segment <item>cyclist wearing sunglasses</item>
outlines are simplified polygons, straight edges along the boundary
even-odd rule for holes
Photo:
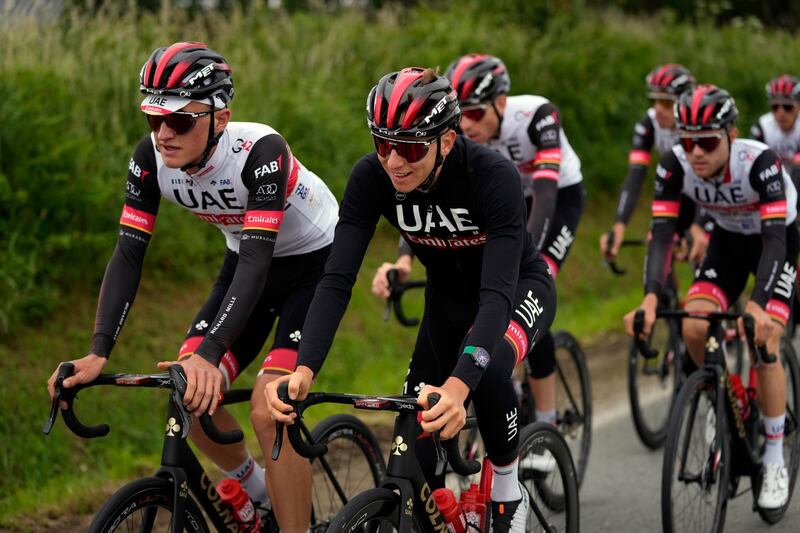
[[[635,126],[629,160],[628,173],[621,189],[616,214],[616,220],[612,227],[613,243],[608,247],[608,236],[604,233],[600,238],[600,252],[606,258],[612,260],[616,257],[623,241],[627,225],[636,207],[651,159],[651,153],[654,148],[659,156],[669,152],[679,140],[674,118],[674,105],[680,95],[693,87],[695,81],[690,71],[680,64],[666,64],[654,68],[646,77],[647,97],[652,103],[645,115]],[[706,233],[702,226],[705,221],[690,201],[681,202],[682,209],[677,227],[677,234],[682,237],[687,237],[687,229],[692,238],[692,246],[686,257],[690,262],[699,263],[705,252],[708,240]]]
[[[785,167],[790,170],[796,188],[800,182],[800,123],[797,119],[800,112],[800,80],[796,77],[784,74],[769,81],[765,87],[768,101],[772,111],[761,116],[751,130],[751,137],[765,143],[780,156]]]
[[[100,292],[94,333],[90,354],[75,361],[76,375],[63,383],[67,387],[94,379],[105,365],[136,295],[145,254],[154,229],[161,196],[221,229],[227,244],[221,269],[206,301],[190,327],[178,354],[189,381],[184,401],[198,416],[207,410],[214,415],[216,425],[224,431],[239,427],[237,421],[223,408],[216,409],[221,393],[258,355],[275,322],[275,341],[265,358],[254,389],[251,417],[266,457],[274,442],[274,422],[270,422],[263,392],[266,382],[293,371],[303,321],[330,247],[337,218],[336,200],[322,181],[295,158],[285,140],[274,129],[260,123],[230,122],[233,81],[226,59],[202,43],[182,42],[155,50],[140,71],[140,90],[146,95],[140,106],[152,131],[140,140],[129,163],[124,207],[121,216],[117,246],[109,262]],[[303,533],[309,528],[311,465],[286,446],[279,462],[267,461],[269,492],[282,531]],[[190,434],[196,445],[230,476],[238,478],[255,501],[267,504],[264,472],[251,458],[243,443],[223,446],[211,442],[196,423]],[[159,369],[174,363],[160,362]]]
[[[441,430],[442,439],[452,438],[465,422],[465,401],[472,399],[488,455],[497,473],[492,491],[494,532],[523,531],[529,503],[527,491],[517,482],[517,398],[511,379],[513,368],[522,361],[535,341],[547,332],[555,314],[555,288],[547,267],[525,229],[524,203],[517,170],[508,159],[455,133],[460,113],[457,96],[447,79],[431,69],[409,68],[383,76],[367,97],[367,116],[376,151],[362,158],[353,168],[345,193],[330,257],[308,313],[296,371],[288,381],[291,397],[304,398],[315,375],[319,372],[346,307],[367,247],[381,216],[399,229],[427,271],[426,303],[403,392],[418,395],[420,403],[427,406],[427,394],[440,392],[442,401],[422,414],[422,428],[427,431]],[[435,461],[430,439],[422,439],[420,458],[432,488],[443,486],[444,479],[433,475]],[[277,398],[273,383],[267,389],[275,419],[291,422],[295,414]]]
[[[795,282],[798,251],[796,191],[777,154],[762,142],[738,139],[735,124],[738,113],[734,100],[726,91],[711,85],[701,85],[679,97],[674,111],[681,142],[662,157],[658,168],[653,205],[652,238],[647,256],[645,296],[640,308],[645,310],[644,336],[649,333],[654,322],[658,296],[669,269],[670,246],[681,204],[686,197],[707,209],[715,224],[706,256],[687,295],[686,311],[723,311],[739,297],[751,272],[755,273],[755,286],[744,310],[756,319],[756,344],[766,344],[770,353],[779,354],[779,341],[789,317]],[[758,370],[758,397],[763,414],[767,441],[763,458],[764,474],[757,504],[763,508],[778,508],[788,500],[788,479],[782,449],[786,399],[784,371],[779,357],[775,363],[760,363]],[[689,352],[698,367],[702,364],[708,326],[706,320],[688,319],[683,322],[682,331]],[[626,330],[632,336],[634,310],[625,316]]]

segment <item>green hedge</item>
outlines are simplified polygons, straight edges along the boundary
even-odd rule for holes
[[[643,75],[657,62],[680,61],[692,68],[700,81],[713,81],[728,88],[738,98],[745,124],[751,122],[764,108],[762,88],[766,79],[791,67],[789,59],[798,57],[800,42],[787,34],[750,27],[694,27],[662,17],[633,18],[611,11],[546,12],[550,2],[536,2],[515,17],[509,8],[488,9],[484,0],[449,6],[445,2],[402,10],[394,4],[379,12],[340,11],[326,15],[298,12],[293,14],[256,7],[247,12],[235,9],[225,15],[203,14],[190,18],[184,11],[163,9],[156,13],[102,9],[91,15],[67,12],[60,23],[36,27],[33,23],[17,22],[5,27],[0,40],[2,71],[0,77],[0,280],[0,333],[16,323],[45,317],[67,286],[84,281],[96,282],[111,248],[122,195],[122,182],[132,145],[147,130],[138,109],[137,73],[152,48],[182,39],[204,40],[225,54],[235,71],[237,96],[233,104],[234,118],[270,123],[285,135],[299,156],[340,194],[352,163],[371,146],[364,125],[363,103],[370,86],[385,72],[412,64],[444,67],[458,54],[480,50],[504,57],[512,74],[512,92],[548,95],[563,111],[565,128],[581,159],[590,194],[615,191],[625,170],[631,127],[644,110]],[[172,233],[157,237],[152,260],[172,277],[192,277],[207,258],[210,232],[185,217],[174,218],[166,209]],[[185,254],[173,254],[176,244]]]

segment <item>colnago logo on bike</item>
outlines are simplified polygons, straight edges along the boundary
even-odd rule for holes
[[[435,531],[442,533],[447,533],[448,529],[432,496],[432,493],[428,484],[424,483],[419,494],[420,498],[424,503],[425,510]]]
[[[725,387],[733,414],[738,436],[742,439],[745,439],[746,431],[744,423],[738,405],[736,396],[731,385],[730,379],[727,375],[720,377],[724,381]]]
[[[213,506],[218,515],[222,520],[228,532],[237,533],[240,531],[240,527],[229,506],[222,501],[212,482],[205,473],[202,473],[200,480],[200,488],[206,492],[206,496],[208,500]]]

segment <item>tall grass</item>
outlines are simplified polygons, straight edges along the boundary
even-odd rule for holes
[[[788,34],[751,27],[689,26],[663,15],[635,18],[610,10],[551,11],[545,19],[534,8],[520,13],[485,9],[486,1],[468,2],[402,9],[395,6],[372,12],[288,13],[257,6],[247,12],[235,8],[224,16],[206,12],[191,18],[184,12],[166,7],[154,13],[137,11],[131,2],[124,11],[106,7],[89,16],[72,10],[56,23],[16,21],[0,33],[0,252],[0,370],[7,379],[0,391],[0,434],[4,435],[0,464],[0,526],[11,524],[16,513],[56,500],[70,486],[74,492],[107,476],[118,477],[156,459],[160,411],[151,394],[104,392],[101,401],[86,400],[90,419],[109,418],[116,432],[106,440],[88,443],[66,436],[62,426],[46,441],[36,434],[47,407],[43,384],[57,360],[81,354],[88,345],[97,284],[113,247],[130,150],[147,129],[138,109],[138,70],[153,48],[179,40],[202,40],[223,53],[233,67],[237,92],[232,107],[234,119],[270,123],[287,138],[298,158],[318,173],[340,198],[351,165],[370,148],[363,110],[367,91],[383,73],[410,65],[445,66],[460,54],[479,50],[504,57],[512,75],[512,92],[548,95],[562,110],[566,131],[582,162],[588,196],[587,209],[574,250],[559,279],[559,324],[585,336],[617,325],[620,314],[638,300],[641,251],[625,259],[633,275],[611,283],[595,252],[598,235],[613,221],[613,196],[625,172],[632,126],[645,110],[643,76],[657,63],[679,60],[691,68],[700,81],[713,81],[728,88],[737,97],[745,129],[765,108],[762,86],[769,77],[793,68],[800,44]],[[170,358],[220,261],[223,240],[217,231],[165,203],[146,264],[144,288],[112,360],[114,370],[148,369],[154,359]],[[380,307],[366,292],[372,269],[393,253],[395,233],[383,227],[371,252],[319,387],[384,392],[398,387],[414,336],[407,330],[381,324]],[[639,209],[632,231],[645,232],[647,209]]]

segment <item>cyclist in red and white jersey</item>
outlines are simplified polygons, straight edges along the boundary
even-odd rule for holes
[[[77,373],[63,382],[66,387],[93,380],[103,369],[132,306],[141,276],[144,257],[155,226],[161,197],[187,209],[197,217],[218,227],[225,236],[226,250],[219,275],[208,298],[189,329],[178,356],[189,380],[184,402],[198,416],[208,410],[222,431],[240,427],[224,408],[216,409],[221,394],[259,353],[276,320],[275,339],[262,364],[252,396],[252,421],[266,457],[274,443],[274,429],[263,394],[266,383],[294,370],[303,321],[332,242],[338,204],[324,183],[294,156],[284,138],[268,125],[230,121],[234,81],[225,58],[202,43],[180,42],[153,52],[140,71],[140,89],[146,96],[140,106],[152,131],[138,142],[129,165],[117,245],[107,267],[100,291],[93,340],[88,356],[73,361]],[[279,462],[267,461],[269,493],[281,530],[302,533],[309,528],[311,465],[286,446]],[[263,470],[255,464],[243,443],[223,446],[209,440],[198,424],[189,433],[196,445],[230,476],[238,478],[255,501],[268,503]],[[166,368],[174,362],[160,362],[158,368]]]
[[[640,306],[645,312],[644,336],[649,333],[654,322],[658,296],[669,270],[670,247],[681,204],[687,198],[708,210],[715,223],[707,254],[687,295],[686,311],[723,311],[739,297],[751,272],[755,274],[755,285],[744,310],[755,318],[757,345],[766,345],[770,353],[778,354],[781,336],[789,316],[795,283],[798,246],[796,191],[777,154],[759,141],[738,139],[735,124],[738,113],[733,99],[727,92],[712,85],[701,85],[679,97],[675,112],[681,142],[662,157],[657,173],[653,206],[652,240],[647,255],[645,297]],[[780,357],[774,363],[761,362],[758,371],[758,393],[767,441],[763,457],[763,481],[757,504],[763,508],[778,508],[788,500],[788,478],[782,451],[787,386]],[[685,319],[682,331],[689,352],[697,366],[702,365],[708,325],[704,320]],[[634,310],[625,316],[626,330],[632,336]]]
[[[751,137],[766,144],[781,157],[784,167],[791,172],[792,178],[796,188],[800,182],[800,122],[797,117],[800,112],[800,80],[796,77],[785,74],[769,80],[765,88],[771,111],[761,116],[751,129]]]
[[[647,171],[651,163],[651,154],[654,148],[659,157],[669,152],[678,141],[678,132],[676,128],[673,111],[675,102],[680,95],[693,87],[695,81],[690,71],[680,64],[667,64],[655,67],[646,77],[647,97],[653,103],[645,115],[635,126],[629,158],[628,173],[621,189],[616,212],[616,220],[612,227],[613,245],[608,247],[608,234],[603,234],[600,238],[600,252],[609,259],[615,258],[624,239],[626,228],[638,202]],[[688,227],[692,240],[692,248],[688,254],[688,259],[693,262],[701,260],[707,245],[707,237],[703,228],[697,219],[693,202],[682,202],[682,210],[680,215],[677,234],[684,236]]]
[[[361,263],[379,220],[383,218],[400,230],[426,270],[425,308],[403,390],[408,394],[418,393],[423,406],[421,428],[428,432],[440,429],[443,440],[453,437],[465,423],[465,403],[471,397],[483,441],[495,475],[492,490],[492,532],[525,532],[530,495],[518,481],[519,406],[511,375],[537,340],[547,332],[555,314],[555,288],[547,267],[525,229],[524,203],[515,165],[499,154],[456,133],[460,112],[457,96],[448,80],[431,69],[409,68],[383,76],[367,98],[367,116],[376,151],[360,159],[353,168],[343,197],[331,255],[306,318],[296,371],[289,380],[289,395],[302,400],[323,364],[349,300]],[[435,459],[430,438],[421,438],[416,449],[431,488],[443,487],[444,476],[434,476]],[[266,388],[275,419],[290,422],[297,414],[277,398],[275,381]],[[438,392],[442,399],[432,408],[426,403],[429,392]]]

